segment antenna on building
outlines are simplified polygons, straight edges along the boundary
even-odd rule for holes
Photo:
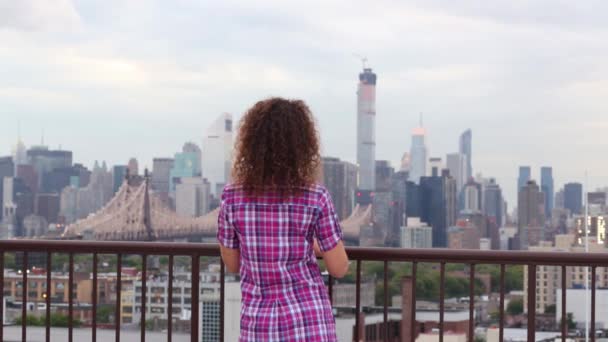
[[[359,54],[353,53],[353,55],[361,61],[363,69],[365,69],[367,68],[367,64],[368,60],[367,57],[363,56]]]
[[[423,127],[423,114],[421,111],[419,114],[419,121],[420,127]]]

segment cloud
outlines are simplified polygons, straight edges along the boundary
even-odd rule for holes
[[[17,1],[3,0],[0,3],[0,29],[4,28],[29,31],[38,31],[61,32],[77,30],[81,28],[82,23],[79,15],[71,0],[47,0],[43,1],[31,0],[21,0]]]

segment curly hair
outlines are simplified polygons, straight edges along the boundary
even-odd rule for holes
[[[302,100],[291,100],[273,97],[258,102],[246,112],[241,121],[236,146],[236,155],[232,171],[234,183],[242,186],[247,194],[256,195],[269,190],[278,191],[282,196],[298,194],[302,188],[314,184],[319,170],[320,160],[318,135],[312,114],[308,106]]]

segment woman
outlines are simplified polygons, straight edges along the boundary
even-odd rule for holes
[[[233,170],[233,183],[224,189],[220,208],[218,234],[222,258],[230,272],[240,272],[242,297],[240,341],[337,341],[331,305],[315,255],[322,256],[329,273],[335,277],[343,277],[348,269],[348,261],[342,241],[342,234],[328,190],[315,183],[320,164],[319,144],[312,114],[304,101],[271,98],[255,104],[245,115],[240,124]]]

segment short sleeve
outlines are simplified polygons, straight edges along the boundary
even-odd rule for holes
[[[222,196],[218,217],[218,225],[217,238],[220,244],[224,247],[234,249],[238,249],[240,245],[236,231],[233,224],[230,219],[229,207],[226,202],[226,198],[225,192]]]
[[[329,193],[324,189],[320,202],[320,214],[318,218],[315,234],[319,244],[321,251],[325,252],[334,248],[342,239],[343,235],[334,206]]]

